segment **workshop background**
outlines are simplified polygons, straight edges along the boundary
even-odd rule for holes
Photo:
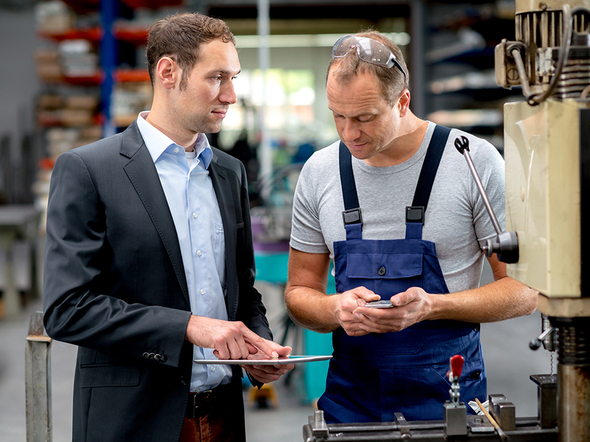
[[[412,110],[419,116],[441,124],[464,129],[487,139],[502,152],[502,105],[507,101],[522,101],[521,89],[506,90],[495,85],[493,48],[502,38],[514,39],[514,1],[476,2],[465,3],[452,1],[246,0],[104,0],[64,1],[0,0],[0,281],[0,441],[19,442],[26,440],[25,374],[25,344],[32,312],[41,310],[41,285],[45,206],[53,161],[63,152],[121,130],[150,105],[151,91],[143,54],[147,27],[155,20],[175,11],[197,11],[226,20],[236,37],[242,69],[235,86],[240,101],[229,112],[220,134],[211,136],[212,143],[244,161],[249,174],[259,289],[265,298],[276,339],[294,347],[294,353],[325,354],[331,351],[330,336],[301,330],[289,321],[283,305],[292,194],[301,165],[312,153],[338,138],[325,98],[325,73],[333,43],[342,35],[371,27],[386,33],[404,50],[411,75]],[[536,386],[528,379],[531,374],[552,373],[556,368],[548,351],[530,351],[528,343],[542,331],[539,313],[528,317],[482,326],[482,339],[489,380],[488,393],[501,393],[516,405],[516,416],[537,416]],[[249,441],[302,441],[302,430],[323,388],[327,363],[318,362],[298,366],[292,374],[271,386],[261,394],[244,387]],[[71,389],[76,347],[54,341],[51,345],[52,440],[59,442],[71,440]],[[492,280],[487,267],[482,276],[482,283]]]

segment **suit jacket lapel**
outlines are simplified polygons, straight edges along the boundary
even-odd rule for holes
[[[190,305],[186,278],[178,238],[171,213],[154,164],[135,122],[124,132],[122,139],[121,154],[129,159],[123,167],[130,181],[144,205],[166,249],[187,304]]]
[[[238,282],[235,276],[237,272],[236,263],[236,251],[237,235],[236,228],[237,222],[235,212],[237,202],[233,200],[231,184],[226,170],[217,163],[217,157],[213,153],[213,158],[209,167],[210,174],[220,210],[224,228],[225,250],[226,276],[227,291],[226,296],[226,303],[229,319],[233,320],[237,317],[238,299]]]

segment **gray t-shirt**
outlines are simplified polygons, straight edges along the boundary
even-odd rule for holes
[[[468,137],[471,156],[501,227],[505,224],[504,187],[504,161],[496,148],[486,141],[454,128],[450,133],[432,189],[425,217],[423,239],[434,242],[445,279],[450,293],[478,287],[484,256],[480,247],[486,239],[495,236],[494,228],[465,159],[454,146],[455,139],[460,136]],[[344,208],[339,171],[339,141],[314,153],[302,169],[295,191],[290,246],[297,250],[310,253],[329,253],[333,260],[334,242],[347,239],[342,216]],[[435,125],[430,121],[425,137],[418,151],[404,163],[388,167],[374,167],[352,157],[353,171],[363,219],[362,239],[405,239],[405,207],[411,205],[420,171]]]

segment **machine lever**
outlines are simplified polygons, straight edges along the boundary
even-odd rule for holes
[[[532,350],[537,350],[541,345],[543,341],[549,334],[553,332],[554,328],[553,327],[549,327],[544,331],[536,338],[530,341],[529,346]]]
[[[482,247],[488,257],[492,256],[496,252],[499,260],[508,263],[517,263],[519,258],[518,239],[516,232],[502,232],[502,230],[480,179],[474,165],[469,152],[469,140],[464,135],[455,139],[454,145],[457,149],[465,158],[472,175],[475,181],[496,232],[496,238],[486,240],[486,245]]]
[[[459,388],[460,390],[459,380],[462,370],[464,362],[464,358],[460,355],[456,355],[450,358],[450,369],[448,373],[448,377],[451,384],[451,389],[449,390],[452,406],[458,406],[459,404],[460,395]]]
[[[460,355],[456,355],[450,358],[450,366],[451,370],[450,373],[450,377],[455,378],[459,378],[461,375],[462,370],[464,362],[464,358]]]
[[[462,370],[464,362],[464,358],[458,354],[450,358],[450,367],[447,376],[451,383],[451,387],[449,391],[450,397],[450,401],[446,401],[443,406],[445,426],[445,432],[447,437],[462,437],[467,435],[467,413],[465,404],[460,401],[460,387],[459,380]]]

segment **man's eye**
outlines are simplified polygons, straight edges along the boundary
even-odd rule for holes
[[[358,118],[358,121],[362,123],[367,123],[372,121],[374,117],[370,116],[372,117],[368,117]]]

